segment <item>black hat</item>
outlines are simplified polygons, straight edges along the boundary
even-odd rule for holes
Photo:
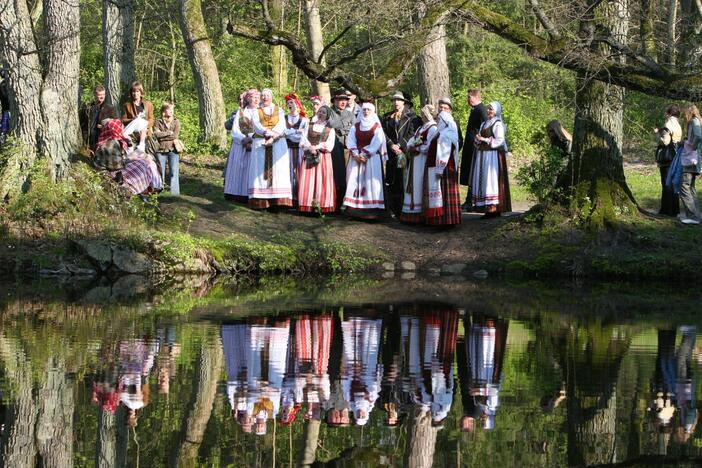
[[[333,97],[333,100],[340,99],[350,99],[350,97],[351,93],[347,90],[342,88],[336,91]]]

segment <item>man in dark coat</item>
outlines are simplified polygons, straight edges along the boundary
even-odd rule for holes
[[[481,101],[480,89],[470,89],[468,92],[468,102],[471,108],[466,130],[466,139],[463,147],[460,171],[460,184],[469,187],[466,199],[462,206],[463,212],[468,212],[472,211],[472,204],[471,200],[472,190],[470,176],[472,166],[475,147],[474,142],[475,137],[479,131],[482,124],[488,119],[486,106]]]
[[[401,92],[397,92],[391,98],[393,106],[393,111],[386,113],[382,119],[383,130],[386,135],[388,160],[386,165],[385,182],[385,190],[388,206],[395,217],[399,217],[402,209],[404,187],[403,168],[398,166],[398,157],[407,151],[407,143],[417,129],[422,126],[422,120],[412,111],[412,101],[407,95]]]
[[[84,143],[94,152],[103,120],[118,118],[117,112],[114,107],[105,102],[105,88],[101,85],[97,85],[94,90],[94,101],[81,109],[80,116],[80,125]]]
[[[337,206],[340,208],[343,204],[346,188],[346,140],[351,128],[355,123],[355,118],[353,114],[347,107],[349,103],[350,96],[350,92],[342,89],[336,92],[333,98],[332,114],[329,118],[329,126],[335,130],[336,134],[335,144],[331,154],[332,160],[333,174],[336,192]]]

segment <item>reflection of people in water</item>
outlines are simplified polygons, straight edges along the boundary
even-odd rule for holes
[[[683,336],[676,355],[677,367],[676,392],[677,406],[680,413],[680,424],[675,433],[677,443],[685,443],[689,441],[695,430],[699,417],[699,413],[696,407],[696,396],[695,381],[693,377],[692,351],[695,346],[696,336],[696,327],[692,326],[682,326],[678,328]]]
[[[368,422],[371,411],[379,395],[382,372],[382,364],[378,362],[379,355],[382,321],[374,310],[367,310],[347,314],[341,324],[343,340],[342,382],[344,397],[348,401],[356,425],[364,425]]]
[[[154,364],[155,357],[159,350],[159,340],[144,338],[146,339],[130,339],[121,341],[119,346],[120,366],[119,385],[121,389],[120,400],[128,409],[127,420],[128,425],[132,427],[137,426],[137,411],[149,404],[149,393],[148,376]]]
[[[247,407],[248,373],[248,362],[251,358],[251,325],[243,323],[240,324],[226,325],[221,326],[221,339],[224,353],[227,376],[227,393],[232,411],[232,415],[245,432],[250,433],[253,428],[253,417]]]
[[[406,379],[411,400],[422,413],[430,412],[433,426],[441,426],[448,414],[453,401],[454,380],[453,375],[453,362],[457,335],[458,313],[454,310],[424,312],[418,316],[401,316],[401,325],[403,345],[408,351],[408,368],[409,374]]]
[[[401,342],[401,329],[399,313],[391,310],[384,313],[382,339],[382,359],[384,372],[381,383],[381,390],[379,399],[381,408],[385,413],[385,425],[389,427],[398,427],[407,416],[406,412],[408,405],[406,394],[402,388],[402,373],[406,357]]]
[[[675,344],[676,331],[674,330],[658,330],[656,370],[655,371],[653,394],[654,396],[652,404],[649,409],[652,413],[654,417],[653,423],[657,432],[663,434],[670,434],[672,431],[672,422],[675,411],[675,395],[676,373]]]
[[[678,443],[684,443],[688,441],[695,429],[699,416],[696,406],[694,380],[692,376],[692,351],[695,345],[696,337],[696,328],[692,326],[681,326],[680,330],[682,335],[681,343],[676,354],[675,349],[676,330],[658,330],[658,349],[654,387],[654,398],[650,410],[655,418],[653,422],[656,431],[661,434],[670,434],[673,430],[673,422],[676,410],[679,414],[679,425],[675,429],[675,438]]]
[[[164,394],[169,394],[170,382],[175,376],[177,367],[176,362],[181,350],[180,346],[176,341],[176,332],[175,328],[171,326],[165,330],[159,330],[158,334],[164,335],[162,339],[163,344],[157,357],[156,362],[156,371],[159,393]]]
[[[110,347],[112,352],[106,351],[102,357],[103,361],[103,365],[96,374],[95,378],[92,385],[92,402],[100,406],[103,411],[115,414],[120,401],[120,395],[123,389],[120,382],[117,364],[114,359],[114,348]]]
[[[262,318],[246,324],[226,325],[222,327],[222,340],[226,358],[228,378],[228,393],[234,416],[245,432],[253,431],[258,435],[264,435],[267,431],[268,420],[275,418],[279,412],[280,407],[283,379],[286,368],[289,338],[290,319],[272,319]]]
[[[653,427],[659,435],[658,444],[658,451],[661,455],[666,453],[670,435],[674,433],[674,438],[677,443],[683,444],[689,441],[696,427],[699,417],[695,397],[696,390],[692,372],[692,351],[695,345],[696,337],[696,328],[692,326],[680,326],[680,330],[682,337],[679,348],[675,353],[676,330],[658,330],[658,345],[652,404],[649,408],[653,418]],[[676,412],[680,423],[674,428]]]
[[[461,395],[464,413],[461,419],[461,430],[470,432],[474,430],[477,423],[486,429],[493,429],[495,425],[495,417],[499,404],[499,395],[502,369],[508,329],[508,322],[497,318],[475,314],[472,318],[467,315],[464,320],[465,340],[463,349],[459,349],[458,358],[459,377],[461,388]]]

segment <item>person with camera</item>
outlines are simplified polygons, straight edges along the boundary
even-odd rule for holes
[[[659,214],[670,216],[677,216],[679,212],[679,198],[672,186],[666,185],[666,182],[670,168],[678,147],[681,143],[682,137],[682,130],[679,120],[681,110],[678,105],[672,104],[667,107],[665,113],[665,125],[661,128],[655,128],[654,132],[656,136],[657,147],[655,155],[655,159],[659,169],[662,188]]]

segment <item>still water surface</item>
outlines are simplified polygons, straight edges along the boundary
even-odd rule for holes
[[[595,314],[577,301],[564,313],[541,302],[510,298],[465,304],[433,297],[400,302],[379,294],[377,301],[286,306],[285,298],[266,308],[266,300],[228,302],[241,291],[198,291],[199,301],[185,305],[146,297],[128,303],[13,298],[0,302],[0,371],[3,466],[301,466],[547,466],[631,464],[700,466],[702,441],[697,398],[702,360],[695,310],[677,311],[683,321],[661,314],[617,313],[617,299],[607,303],[614,313]]]

